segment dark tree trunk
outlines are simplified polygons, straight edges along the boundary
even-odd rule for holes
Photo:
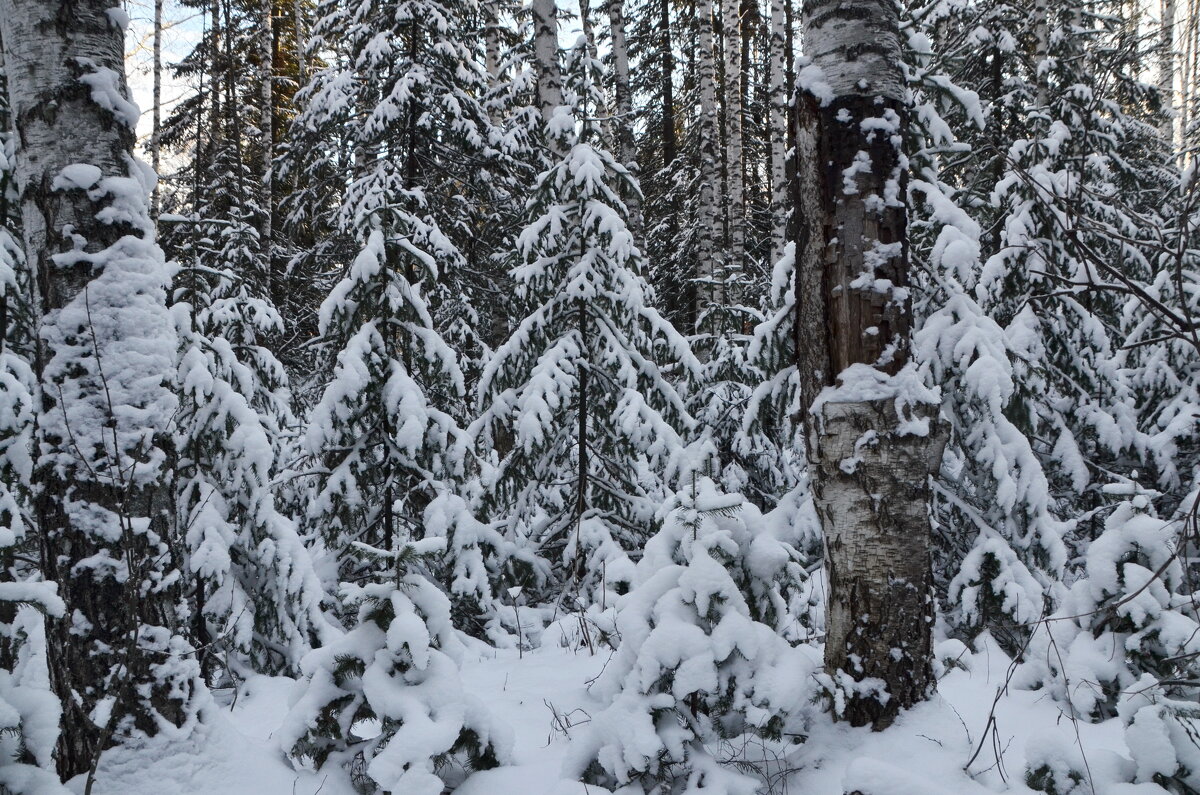
[[[63,778],[88,772],[102,747],[131,730],[156,735],[162,718],[178,725],[186,719],[197,682],[194,660],[178,661],[182,648],[172,634],[180,591],[171,534],[169,421],[176,405],[170,389],[175,357],[174,330],[165,306],[167,273],[148,214],[149,183],[133,159],[135,114],[124,80],[124,34],[111,0],[0,0],[0,36],[3,40],[18,143],[16,170],[27,260],[37,276],[35,301],[41,320],[35,365],[41,384],[35,510],[40,529],[45,576],[57,582],[70,618],[47,623],[51,683],[64,708],[56,763]]]
[[[825,665],[842,706],[839,715],[853,724],[885,728],[905,708],[929,696],[934,686],[930,659],[932,622],[928,479],[938,465],[945,440],[937,406],[921,388],[908,362],[911,325],[907,252],[906,169],[901,145],[907,120],[897,10],[889,0],[812,0],[804,5],[804,47],[819,75],[808,75],[807,84],[824,83],[819,97],[804,93],[797,100],[798,291],[797,341],[804,401],[818,399],[806,421],[815,501],[825,534],[825,558],[829,589]],[[866,686],[864,680],[874,680],[883,688]]]

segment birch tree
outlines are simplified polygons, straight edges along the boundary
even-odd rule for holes
[[[785,6],[789,0],[771,0],[771,14],[769,48],[769,88],[768,92],[769,110],[768,130],[770,151],[769,168],[771,194],[770,213],[770,261],[773,266],[783,255],[786,238],[786,221],[788,194],[786,174],[788,95],[787,85],[786,62],[787,31]]]
[[[537,69],[537,95],[538,105],[544,122],[549,122],[556,108],[562,104],[562,78],[558,55],[557,9],[554,0],[532,0],[532,10],[534,31],[534,56]]]
[[[722,22],[724,45],[724,81],[726,128],[725,133],[725,159],[727,194],[725,203],[726,225],[728,232],[728,258],[724,276],[726,300],[736,302],[739,298],[730,296],[745,267],[746,231],[745,205],[742,79],[742,49],[741,0],[722,0]]]
[[[41,331],[36,358],[41,395],[38,411],[37,517],[42,533],[42,564],[47,578],[58,581],[71,621],[48,622],[51,681],[64,709],[57,759],[60,776],[68,777],[87,772],[106,743],[128,735],[155,735],[168,725],[184,726],[193,720],[201,686],[189,648],[175,632],[179,578],[169,544],[169,464],[172,453],[167,428],[177,404],[171,386],[176,339],[166,305],[167,269],[147,211],[154,174],[132,156],[139,110],[128,98],[123,59],[125,15],[108,0],[5,0],[0,3],[0,25],[18,139],[16,169],[27,261],[36,274]]]
[[[717,248],[722,242],[718,209],[722,203],[719,195],[720,181],[718,154],[718,122],[713,29],[713,9],[711,0],[699,0],[696,5],[699,48],[696,54],[700,101],[699,131],[700,163],[699,208],[699,236],[697,277],[703,286],[701,292],[711,303],[720,304],[723,300],[720,287],[721,277]]]
[[[626,38],[626,27],[624,11],[624,0],[609,0],[607,7],[610,28],[611,52],[616,114],[616,152],[627,170],[636,173],[636,142],[634,134],[634,120],[633,99],[630,75],[629,53]],[[641,195],[637,192],[630,192],[624,199],[628,212],[631,232],[640,240],[642,229]]]
[[[825,560],[829,587],[825,659],[827,682],[840,716],[854,725],[888,726],[901,710],[927,697],[935,686],[930,663],[932,619],[928,475],[937,467],[944,441],[938,420],[938,396],[923,387],[909,358],[911,315],[906,240],[906,163],[901,142],[907,116],[897,9],[883,0],[849,4],[833,0],[806,3],[803,18],[804,50],[812,59],[799,77],[803,88],[800,139],[814,141],[816,157],[801,162],[804,227],[797,249],[821,240],[819,291],[824,308],[820,316],[804,313],[801,334],[809,339],[804,365],[813,386],[823,385],[807,417],[814,495],[825,537]],[[801,284],[813,282],[814,259],[801,256]]]

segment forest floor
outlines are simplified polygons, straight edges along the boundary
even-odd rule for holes
[[[1073,762],[1089,771],[1093,782],[1081,781],[1073,792],[1083,795],[1163,795],[1166,791],[1154,784],[1105,784],[1132,773],[1119,719],[1099,724],[1073,723],[1045,692],[1008,690],[998,699],[997,691],[1004,688],[1010,660],[993,644],[984,643],[979,653],[966,654],[939,680],[938,693],[931,701],[907,712],[886,732],[877,733],[833,723],[816,710],[805,740],[790,746],[784,756],[771,752],[775,774],[772,795],[837,795],[857,789],[868,795],[973,795],[992,792],[1030,793],[1025,781],[1027,757]],[[181,793],[212,795],[355,795],[344,771],[295,772],[270,739],[285,715],[293,680],[259,676],[244,683],[235,699],[218,699],[201,729],[186,741],[161,742],[150,748],[110,751],[101,759],[93,795],[159,795]],[[598,795],[603,789],[562,780],[560,772],[568,744],[587,729],[587,721],[601,706],[587,693],[587,683],[601,671],[609,655],[546,646],[520,655],[513,648],[487,652],[463,665],[464,686],[492,707],[494,714],[513,729],[513,766],[473,774],[456,791],[456,795]],[[753,745],[731,755],[734,761],[757,761],[766,750]],[[73,791],[83,792],[82,777],[71,783]]]

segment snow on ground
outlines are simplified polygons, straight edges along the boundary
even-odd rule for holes
[[[294,682],[289,678],[259,676],[245,682],[232,706],[211,705],[199,730],[189,740],[170,743],[156,743],[141,749],[115,749],[102,754],[92,795],[318,795],[357,795],[343,771],[296,772],[269,739],[288,709],[288,693]],[[84,792],[84,777],[76,777],[68,786],[76,793]]]
[[[1154,784],[1104,784],[1129,764],[1119,721],[1075,725],[1044,692],[1009,690],[997,703],[992,723],[988,719],[998,688],[1003,687],[1010,660],[993,644],[984,642],[980,653],[966,655],[940,681],[936,698],[902,715],[895,725],[882,734],[835,724],[816,712],[804,741],[793,746],[783,763],[794,771],[780,794],[837,795],[857,789],[865,795],[983,795],[990,792],[1031,793],[1025,783],[1026,758],[1081,758],[1095,780],[1094,795],[1162,795],[1166,791]],[[205,726],[191,739],[135,751],[118,749],[103,755],[93,792],[97,795],[157,795],[183,793],[217,795],[355,795],[342,771],[294,772],[270,739],[286,712],[292,680],[257,676],[243,685],[234,704],[212,707]],[[588,653],[548,646],[519,656],[515,649],[489,650],[464,663],[463,683],[514,728],[514,765],[472,775],[455,795],[596,795],[604,790],[560,779],[561,764],[570,739],[587,730],[587,719],[600,708],[586,688],[607,662],[608,652]],[[967,775],[963,767],[982,743]],[[83,792],[82,777],[71,783],[74,791]],[[1092,795],[1086,780],[1076,794]]]

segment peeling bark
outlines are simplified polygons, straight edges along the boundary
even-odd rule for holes
[[[915,376],[908,367],[911,324],[907,250],[906,164],[901,145],[907,120],[897,10],[891,0],[812,0],[804,5],[804,47],[832,96],[798,95],[796,113],[797,299],[797,343],[804,405],[840,382],[845,389],[824,396],[805,419],[814,495],[825,536],[825,559],[829,584],[825,665],[838,698],[846,699],[839,716],[854,724],[886,728],[902,709],[926,698],[935,686],[930,666],[932,618],[928,481],[940,461],[946,435],[930,396],[914,394]],[[866,372],[874,387],[867,397],[854,387]]]

